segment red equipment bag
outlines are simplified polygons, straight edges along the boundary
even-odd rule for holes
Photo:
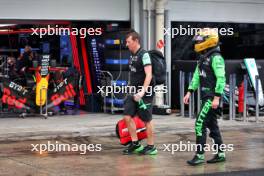
[[[130,143],[132,140],[127,127],[124,119],[120,120],[119,120],[116,125],[116,132],[117,136],[120,140],[120,142],[122,145],[126,145]],[[135,123],[137,131],[138,140],[142,140],[146,138],[147,138],[147,134],[145,124],[138,116],[137,116],[133,118],[133,119]]]

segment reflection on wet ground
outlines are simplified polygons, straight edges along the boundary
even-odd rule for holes
[[[79,152],[43,152],[41,155],[36,152],[31,152],[32,148],[31,144],[47,144],[49,140],[35,141],[13,142],[0,142],[0,175],[49,175],[115,175],[119,176],[128,175],[140,175],[144,176],[161,175],[186,175],[221,172],[244,171],[251,169],[256,169],[263,168],[264,164],[264,129],[258,128],[256,129],[244,129],[233,131],[225,131],[223,134],[225,144],[234,144],[234,151],[226,153],[228,162],[216,164],[206,164],[195,167],[188,166],[186,163],[187,160],[193,157],[193,152],[176,152],[173,154],[165,150],[164,144],[175,144],[190,142],[194,143],[194,134],[187,133],[185,134],[157,134],[156,139],[159,152],[157,156],[143,156],[135,155],[127,156],[121,154],[123,148],[115,137],[87,137],[66,139],[58,138],[49,141],[55,145],[56,142],[66,144],[101,144],[102,151],[87,152],[85,155],[80,155]],[[213,156],[211,153],[207,151],[206,158],[209,159]],[[211,142],[208,138],[210,144]]]

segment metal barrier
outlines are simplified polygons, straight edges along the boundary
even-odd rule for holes
[[[237,79],[236,78],[236,74],[230,74],[229,77],[229,120],[235,120],[236,118],[236,103],[238,99],[236,101],[236,91],[237,93],[236,83]],[[189,85],[191,81],[192,77],[192,73],[188,73],[181,71],[179,73],[180,96],[180,115],[185,118],[185,106],[183,100],[185,93],[185,88],[186,84],[185,83],[186,77],[187,75],[188,85]],[[197,95],[197,99],[196,104],[195,102],[194,96],[195,98],[194,92],[191,96],[189,101],[188,110],[188,117],[191,118],[194,116],[195,109],[195,105],[196,105],[196,112],[200,112],[201,106],[201,88],[199,87],[196,94]],[[244,92],[243,113],[243,121],[248,121],[248,116],[247,118],[248,110],[248,89],[248,75],[244,75]],[[260,109],[259,104],[259,88],[260,80],[259,76],[256,76],[255,86],[256,88],[255,99],[256,97],[255,106],[255,119],[257,123],[259,120],[259,113]],[[220,102],[220,107],[223,108],[223,95]],[[221,120],[223,117],[223,110],[222,113]]]
[[[236,91],[236,74],[231,74],[229,77],[229,120],[234,120],[236,117],[236,107],[235,109],[236,98],[235,100],[236,94],[235,95]]]
[[[194,113],[194,94],[191,94],[189,101],[189,118],[192,118],[194,114],[193,111]],[[188,85],[191,83],[192,79],[192,73],[189,73],[188,76]]]
[[[180,114],[182,117],[185,117],[185,106],[183,100],[185,93],[185,79],[186,81],[185,77],[187,74],[188,78],[188,84],[190,84],[190,81],[191,83],[193,73],[188,73],[188,74],[182,71],[179,72],[179,77],[180,93],[180,105],[181,109]],[[194,118],[195,106],[195,101],[194,94],[192,94],[189,100],[188,111],[188,117],[190,118]],[[199,104],[198,102],[197,104]]]
[[[248,76],[246,75],[244,75],[244,94],[243,109],[243,121],[247,121],[248,120],[247,117],[247,96],[248,82],[248,78],[247,80]]]
[[[243,121],[247,122],[249,121],[248,112],[248,82],[249,78],[248,75],[244,75],[244,93],[243,116]],[[259,120],[259,113],[260,109],[259,104],[259,89],[260,79],[258,75],[255,78],[255,84],[254,82],[255,86],[255,121],[258,122]]]
[[[103,77],[102,81],[103,80],[105,79],[105,86],[114,86],[115,82],[115,81],[112,74],[108,71],[100,71]],[[111,105],[110,110],[111,114],[113,114],[117,111],[124,110],[124,108],[119,107],[115,106],[114,101],[114,100],[116,97],[113,91],[111,93]],[[107,106],[107,96],[104,92],[104,94],[101,94],[104,99],[104,111],[106,114],[109,109]],[[107,78],[110,78],[110,85],[107,84]]]
[[[100,71],[101,72],[103,77],[104,77],[105,81],[105,86],[109,86],[107,84],[107,77],[110,77],[110,83],[112,86],[113,76],[109,71],[102,71],[104,70]],[[107,113],[108,108],[107,107],[107,98],[106,94],[102,94],[102,97],[104,97],[104,106],[103,110],[104,108],[104,113]],[[114,104],[113,100],[114,94],[115,93],[111,92],[111,100],[112,98],[111,105],[111,109],[110,107],[111,114],[114,114]]]
[[[259,119],[259,87],[260,79],[258,75],[256,75],[255,80],[255,85],[256,89],[255,94],[255,110],[256,108],[255,113],[255,119],[257,123]]]
[[[180,93],[180,107],[181,109],[180,114],[183,118],[184,117],[184,113],[185,109],[183,99],[184,95],[185,83],[185,72],[180,71],[179,76]]]

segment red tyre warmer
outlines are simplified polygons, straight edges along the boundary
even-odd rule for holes
[[[119,121],[118,122],[116,126],[116,132],[117,136],[120,140],[120,142],[122,145],[126,145],[130,143],[131,141],[132,140],[127,127],[124,119],[123,119]],[[138,140],[141,140],[147,138],[147,136],[145,124],[139,117],[134,117],[133,119],[135,123],[137,131]]]

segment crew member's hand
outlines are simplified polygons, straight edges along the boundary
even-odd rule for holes
[[[142,91],[138,92],[138,93],[134,95],[134,100],[137,102],[141,101],[140,100],[144,95],[145,94],[144,91]]]
[[[184,104],[189,104],[189,99],[191,95],[191,92],[187,92],[183,99]]]
[[[212,107],[213,109],[217,109],[219,105],[220,97],[215,96],[212,103]]]

